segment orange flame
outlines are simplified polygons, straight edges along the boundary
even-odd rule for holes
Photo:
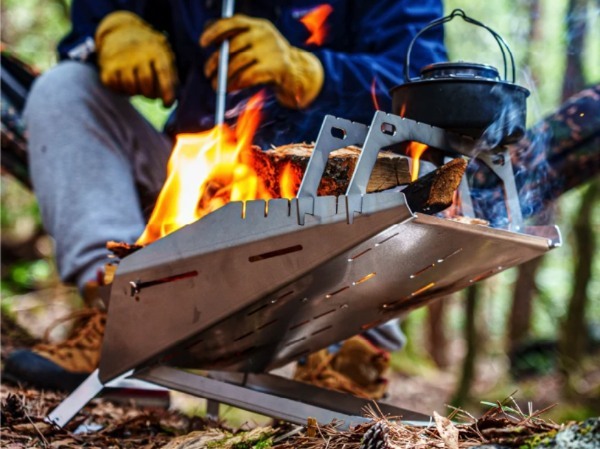
[[[280,190],[280,194],[281,198],[285,198],[290,199],[296,197],[298,189],[298,177],[294,171],[293,167],[291,162],[288,162],[283,169],[280,176],[279,182]]]
[[[419,175],[420,163],[420,159],[423,153],[427,150],[428,146],[417,142],[410,142],[407,151],[412,159],[411,177],[411,181],[415,181]]]
[[[378,103],[377,96],[377,79],[375,76],[372,81],[371,88],[371,94],[374,107],[377,111],[381,110]]]
[[[167,167],[167,177],[147,226],[136,244],[145,245],[199,219],[229,202],[271,198],[263,182],[257,175],[251,164],[251,146],[253,137],[260,121],[260,110],[264,97],[263,92],[259,92],[249,100],[246,108],[238,120],[234,130],[225,124],[204,132],[193,134],[181,134],[177,136],[176,143]]]
[[[309,37],[305,42],[306,45],[313,44],[319,46],[323,45],[327,32],[327,27],[325,23],[328,17],[333,11],[332,5],[326,4],[321,4],[314,8],[300,19],[300,22],[304,24],[307,29],[311,33]]]

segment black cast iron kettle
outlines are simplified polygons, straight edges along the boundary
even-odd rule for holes
[[[505,41],[494,31],[484,24],[469,17],[461,9],[455,9],[451,14],[433,21],[417,33],[410,44],[405,58],[404,75],[405,83],[391,89],[393,113],[400,116],[439,127],[477,139],[481,139],[485,147],[492,148],[519,140],[525,134],[526,108],[526,99],[529,95],[529,90],[515,84],[515,67],[513,55]],[[504,76],[502,80],[497,69],[489,65],[467,62],[445,62],[432,64],[421,69],[421,77],[411,79],[409,75],[410,59],[412,48],[417,38],[430,29],[450,21],[456,17],[460,17],[467,22],[484,28],[492,34],[500,48],[504,63]],[[507,52],[510,59],[512,81],[508,81]]]

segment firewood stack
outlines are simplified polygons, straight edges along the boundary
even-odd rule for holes
[[[367,187],[367,193],[381,191],[405,185],[403,192],[412,211],[433,214],[440,212],[452,205],[455,193],[466,170],[467,160],[460,158],[455,159],[434,171],[412,182],[407,158],[392,152],[380,151]],[[274,199],[281,196],[280,184],[283,173],[287,170],[296,184],[293,190],[294,194],[297,192],[314,146],[310,144],[290,144],[263,151],[258,147],[252,147],[252,160],[254,168]],[[360,149],[353,145],[331,152],[318,192],[320,196],[339,196],[345,194],[360,155]],[[107,249],[118,257],[122,258],[143,247],[125,242],[107,242]]]

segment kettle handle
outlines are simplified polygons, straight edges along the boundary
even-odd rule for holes
[[[510,58],[512,83],[515,83],[515,65],[513,56],[511,51],[507,44],[502,37],[488,26],[478,21],[467,16],[465,12],[461,9],[455,9],[447,16],[442,17],[431,22],[416,34],[409,45],[405,59],[404,74],[404,81],[408,82],[412,81],[410,77],[409,69],[410,65],[410,57],[412,50],[412,48],[417,38],[430,29],[450,21],[456,17],[460,17],[467,22],[482,27],[491,33],[497,42],[502,54],[504,66],[504,80],[507,80],[507,62],[506,53],[507,51]]]

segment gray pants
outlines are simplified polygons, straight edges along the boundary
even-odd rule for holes
[[[76,284],[81,291],[85,283],[96,278],[96,272],[107,260],[106,242],[110,240],[135,242],[145,227],[144,209],[151,206],[165,179],[165,169],[171,147],[169,140],[149,124],[130,104],[128,97],[114,93],[102,85],[94,68],[84,64],[70,61],[61,63],[41,76],[35,83],[28,99],[25,112],[29,144],[29,162],[34,190],[38,199],[44,224],[49,234],[55,239],[57,264],[62,280]]]
[[[88,281],[96,279],[97,273],[107,261],[106,242],[111,240],[133,242],[141,235],[153,203],[164,182],[167,162],[172,145],[168,138],[151,126],[131,105],[128,98],[113,92],[102,85],[94,68],[80,62],[63,62],[41,76],[34,85],[27,102],[25,114],[28,130],[30,167],[34,190],[38,199],[44,224],[49,234],[54,238],[57,263],[61,278],[66,282],[75,283],[81,290]],[[367,336],[376,344],[390,350],[398,349],[405,341],[396,321],[369,332]]]

